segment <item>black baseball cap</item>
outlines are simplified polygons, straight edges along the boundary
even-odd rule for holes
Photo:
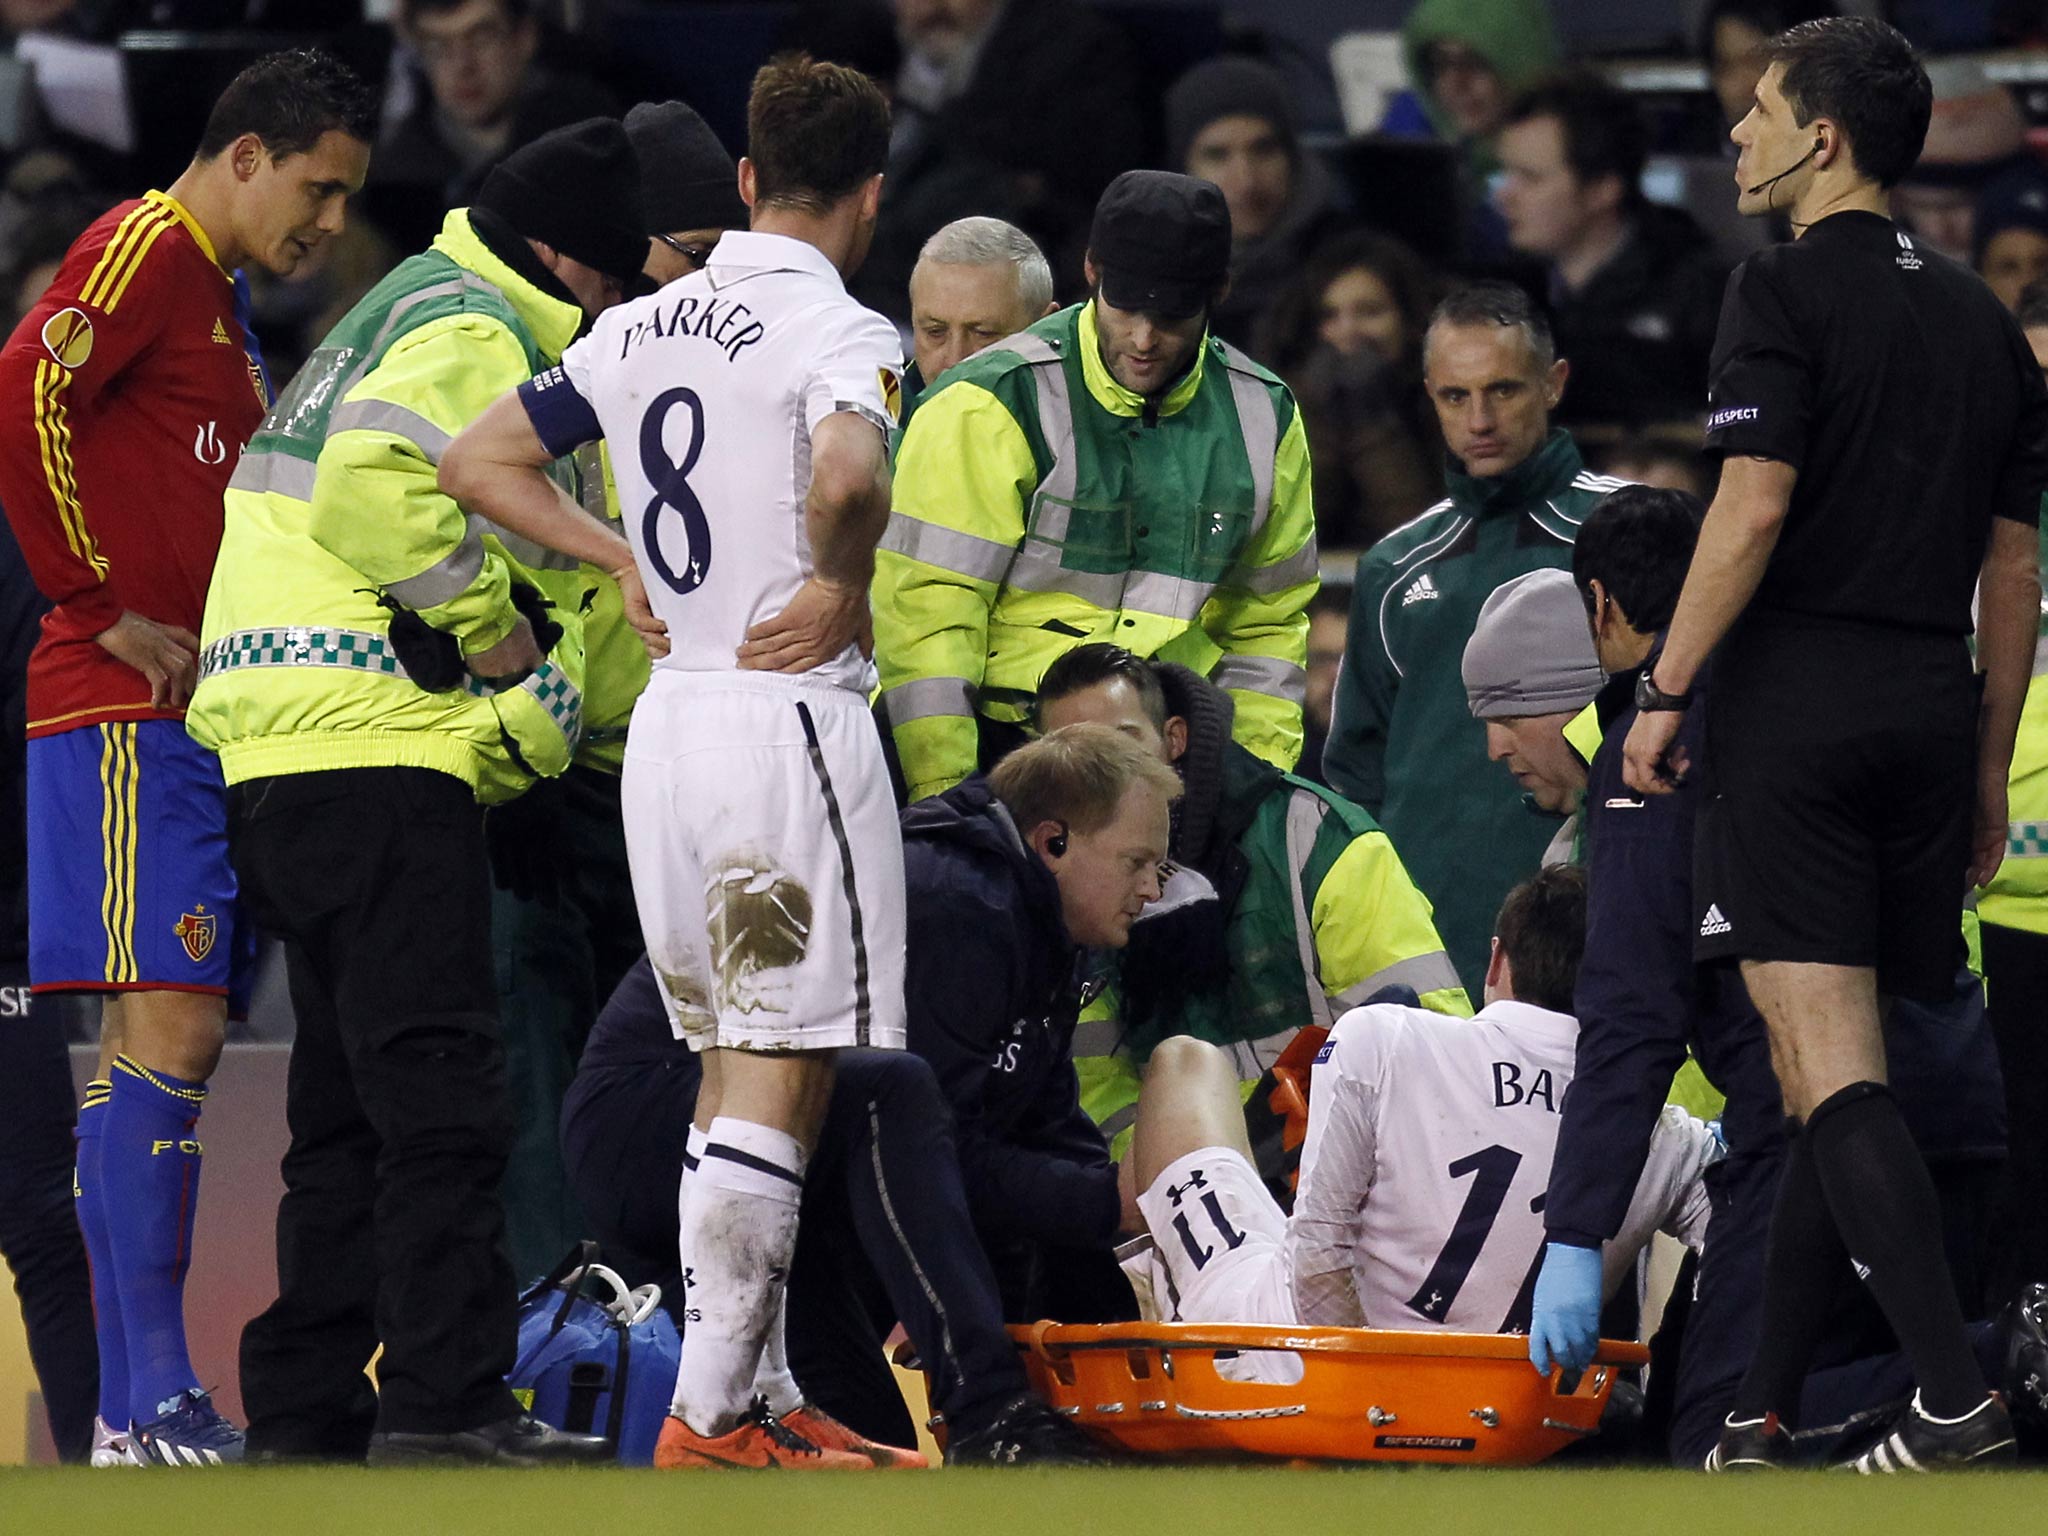
[[[1104,192],[1095,209],[1089,244],[1103,300],[1113,307],[1182,320],[1202,312],[1228,280],[1232,235],[1228,208],[1221,190],[1214,183],[1158,169],[1123,172]]]

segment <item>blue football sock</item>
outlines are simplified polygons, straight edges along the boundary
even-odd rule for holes
[[[128,1376],[125,1339],[101,1183],[102,1140],[111,1084],[103,1080],[89,1082],[77,1117],[75,1184],[77,1218],[87,1251],[92,1279],[96,1339],[100,1364],[98,1414],[115,1431],[125,1431],[129,1425]]]
[[[206,1088],[144,1067],[125,1056],[116,1057],[103,1138],[102,1184],[127,1344],[130,1413],[138,1426],[160,1417],[181,1393],[198,1386],[187,1348],[183,1312],[183,1285],[189,1263],[201,1167],[201,1148],[195,1134]]]

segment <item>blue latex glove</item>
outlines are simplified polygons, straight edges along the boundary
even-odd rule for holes
[[[1535,1288],[1529,1337],[1530,1358],[1536,1369],[1547,1376],[1553,1363],[1575,1373],[1590,1364],[1597,1347],[1602,1293],[1602,1259],[1600,1250],[1549,1242]]]

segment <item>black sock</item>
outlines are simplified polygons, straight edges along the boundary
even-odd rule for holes
[[[1941,1243],[1941,1220],[1937,1197],[1923,1159],[1887,1087],[1861,1081],[1836,1092],[1809,1115],[1806,1137],[1812,1141],[1814,1164],[1839,1231],[1911,1363],[1924,1410],[1935,1417],[1955,1418],[1973,1411],[1987,1397],[1987,1385],[1966,1340],[1962,1315]]]
[[[1735,1398],[1731,1417],[1751,1421],[1774,1411],[1789,1425],[1795,1422],[1802,1386],[1817,1344],[1836,1313],[1836,1299],[1849,1285],[1853,1272],[1815,1167],[1811,1136],[1794,1122],[1788,1125],[1785,1162],[1773,1211],[1765,1256],[1760,1325],[1755,1352]]]

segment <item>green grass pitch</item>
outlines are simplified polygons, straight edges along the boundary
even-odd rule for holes
[[[2048,1531],[2048,1476],[2017,1472],[1883,1479],[1816,1473],[1709,1479],[1696,1473],[1600,1470],[1495,1471],[1429,1468],[1310,1470],[1163,1467],[1143,1470],[948,1471],[936,1474],[657,1474],[641,1471],[510,1472],[458,1471],[373,1472],[345,1469],[228,1469],[216,1471],[37,1469],[0,1472],[0,1533],[45,1536],[76,1531],[224,1536],[759,1536],[990,1536],[1021,1531],[1040,1536],[1301,1536],[1328,1531],[1354,1536],[1742,1536],[1871,1536],[1891,1532],[2017,1536]]]

